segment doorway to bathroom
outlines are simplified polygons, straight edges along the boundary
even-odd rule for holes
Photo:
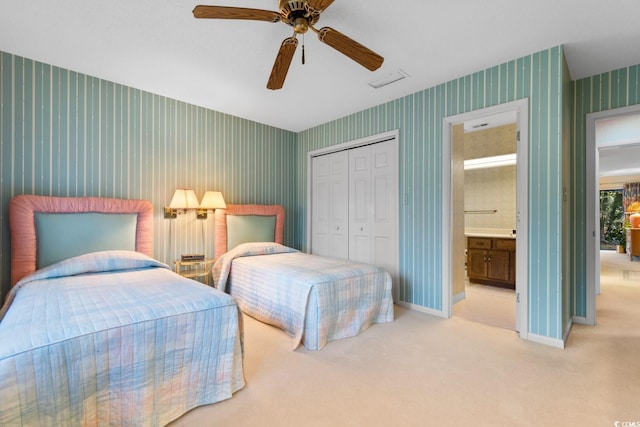
[[[512,329],[518,331],[522,338],[527,338],[528,240],[528,99],[516,101],[445,118],[443,124],[443,310],[447,318],[454,314],[453,306],[469,297],[477,290],[491,291],[495,297],[504,296],[509,310],[501,316],[511,317]],[[515,179],[515,186],[511,197],[515,196],[515,206],[511,213],[504,205],[493,207],[483,204],[482,195],[474,201],[478,206],[470,206],[470,197],[465,198],[465,147],[456,141],[465,140],[459,136],[467,128],[475,126],[488,127],[491,122],[507,131],[511,124],[516,141],[515,151],[494,146],[494,151],[487,155],[474,155],[481,162],[488,163],[493,162],[502,163],[490,165],[495,170],[488,175],[499,175],[507,169],[497,172],[500,167],[510,166]],[[475,282],[486,285],[503,285],[496,287],[484,287],[469,289],[469,296],[465,284],[469,283],[471,274]],[[512,222],[498,222],[499,215],[512,215]],[[474,179],[475,191],[483,191],[477,188],[478,180]],[[474,162],[467,158],[467,166]],[[503,178],[493,177],[498,181]],[[506,288],[506,293],[500,294]]]

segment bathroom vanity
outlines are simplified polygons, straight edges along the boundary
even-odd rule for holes
[[[495,235],[467,234],[467,275],[470,282],[475,283],[502,287],[511,289],[515,289],[516,267],[516,241],[515,236],[503,235]]]

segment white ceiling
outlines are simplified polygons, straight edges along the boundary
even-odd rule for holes
[[[382,55],[386,60],[379,70],[370,72],[318,40],[312,31],[306,34],[306,65],[301,65],[299,45],[283,89],[275,92],[265,88],[280,42],[292,34],[290,27],[281,23],[195,19],[191,11],[198,2],[155,0],[58,0],[1,0],[0,5],[0,50],[266,124],[297,132],[513,59],[559,45],[564,44],[571,77],[576,79],[640,63],[640,0],[484,0],[452,0],[443,2],[370,0],[337,0],[323,14],[317,27],[331,26]],[[235,6],[277,10],[277,0],[214,0],[200,4]],[[377,90],[373,89],[367,83],[400,69],[411,77]]]

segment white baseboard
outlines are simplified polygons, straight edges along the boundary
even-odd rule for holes
[[[570,318],[564,332],[563,337],[563,344],[564,342],[563,348],[567,346],[566,345],[570,332],[572,328],[573,323],[573,319],[571,318]]]
[[[397,304],[412,310],[421,312],[439,317],[443,318],[447,318],[446,317],[442,311],[429,308],[422,306],[409,303],[400,301],[400,302],[395,303]]]
[[[463,291],[462,292],[458,294],[453,297],[453,304],[455,304],[465,299],[466,297],[466,293],[467,292]]]
[[[578,324],[585,325],[589,325],[589,324],[586,317],[578,316],[573,316],[572,319],[573,323]]]
[[[557,348],[564,349],[565,345],[565,341],[562,339],[551,338],[549,337],[536,334],[529,333],[527,337],[528,340],[534,342],[546,345]]]

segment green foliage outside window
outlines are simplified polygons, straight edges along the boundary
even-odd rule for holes
[[[600,192],[600,226],[602,243],[606,243],[625,246],[626,244],[626,232],[624,228],[624,214],[622,200],[622,190],[604,190]]]

